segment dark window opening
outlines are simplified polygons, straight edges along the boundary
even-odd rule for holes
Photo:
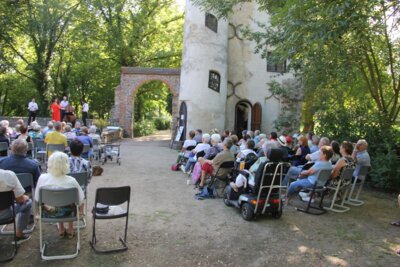
[[[270,72],[276,72],[283,73],[287,72],[286,60],[285,60],[282,62],[276,63],[276,59],[274,57],[272,52],[267,52],[267,71]]]
[[[220,77],[219,73],[218,73],[214,71],[210,71],[209,74],[209,78],[208,87],[213,90],[217,92],[220,92]]]
[[[209,13],[206,13],[205,22],[205,26],[207,27],[216,33],[218,32],[218,19],[213,15]]]

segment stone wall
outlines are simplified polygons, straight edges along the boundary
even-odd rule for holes
[[[173,95],[172,106],[172,114],[173,120],[172,125],[172,129],[175,129],[177,123],[175,118],[178,118],[179,108],[180,72],[179,69],[144,68],[129,67],[121,67],[121,81],[115,92],[115,105],[112,112],[112,119],[118,122],[119,126],[123,127],[125,136],[133,137],[133,128],[134,124],[133,119],[133,106],[134,96],[138,88],[149,81],[158,80],[166,84]]]

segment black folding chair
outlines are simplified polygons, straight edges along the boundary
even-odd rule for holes
[[[222,170],[231,170],[235,167],[235,162],[233,161],[225,161],[220,164],[215,174],[211,177],[210,186],[212,188],[214,188],[215,196],[218,197],[224,196],[223,195],[225,188],[229,181],[227,178],[227,175],[221,175]]]
[[[14,203],[15,199],[13,191],[7,191],[5,192],[0,192],[0,210],[12,209],[12,214],[11,212],[10,217],[0,220],[0,225],[5,225],[13,223],[14,229],[13,234],[14,232],[14,248],[12,253],[9,257],[0,260],[0,263],[8,262],[12,260],[15,256],[17,254],[18,248],[16,233],[16,225],[15,216],[16,218]]]
[[[73,177],[76,179],[78,183],[81,187],[84,193],[85,201],[85,216],[81,218],[83,223],[79,226],[82,228],[86,228],[87,224],[87,195],[88,177],[88,172],[80,172],[78,173],[70,173],[67,175]]]
[[[130,186],[125,186],[121,187],[117,187],[99,188],[96,190],[95,201],[94,206],[92,211],[93,217],[93,225],[92,240],[88,242],[96,253],[108,253],[115,252],[124,251],[128,249],[126,242],[127,237],[128,219],[129,215],[130,195],[131,190]],[[124,234],[124,240],[120,237],[119,239],[122,244],[122,247],[114,249],[99,249],[96,245],[97,241],[96,230],[96,220],[111,219],[124,218],[122,217],[126,217],[125,229]],[[100,214],[97,210],[98,204],[102,205],[111,206],[115,206],[120,205],[126,202],[127,204],[126,211],[122,213],[118,214]]]
[[[314,215],[319,215],[323,214],[327,212],[328,211],[322,207],[325,191],[328,189],[326,185],[328,180],[330,179],[331,174],[331,170],[323,169],[318,172],[317,181],[314,185],[314,186],[310,188],[307,188],[304,190],[310,192],[309,200],[306,209],[298,208],[296,208],[296,210]],[[316,206],[312,205],[312,200],[314,196],[317,192],[322,194],[322,196],[318,205],[319,206]],[[312,210],[316,210],[317,211],[312,211]]]
[[[9,146],[7,142],[0,142],[0,152],[1,154],[5,154],[6,157],[8,154],[8,152]]]

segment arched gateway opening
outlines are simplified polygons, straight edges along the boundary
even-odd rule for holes
[[[132,107],[135,93],[141,86],[151,81],[157,80],[164,83],[172,93],[172,117],[177,119],[179,116],[178,104],[179,100],[180,78],[180,70],[178,69],[143,68],[125,67],[121,67],[121,84],[116,88],[115,95],[115,105],[112,112],[112,117],[114,121],[118,122],[119,125],[124,128],[125,134],[130,137],[133,137],[132,125],[133,123],[133,111]],[[171,127],[175,129],[178,121],[173,118]]]

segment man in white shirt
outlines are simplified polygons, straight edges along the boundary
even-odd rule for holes
[[[23,231],[29,223],[29,218],[30,218],[32,202],[28,196],[24,195],[25,191],[14,172],[0,169],[0,192],[13,191],[15,198],[15,210],[17,217],[17,231],[16,229],[17,243],[19,244],[30,239],[31,236],[23,233]],[[10,208],[8,209],[0,210],[0,220],[8,218],[12,215],[12,209]]]
[[[84,100],[82,100],[82,119],[84,126],[87,126],[86,121],[88,115],[89,107],[88,103]]]
[[[61,109],[60,108],[61,116],[61,121],[63,121],[65,115],[66,109],[66,108],[69,104],[67,97],[67,95],[66,97],[64,94],[63,99],[60,103]]]
[[[35,103],[35,98],[32,98],[31,102],[29,102],[28,107],[29,112],[28,125],[30,125],[31,121],[35,121],[36,117],[36,114],[38,110],[38,106],[36,102]]]

